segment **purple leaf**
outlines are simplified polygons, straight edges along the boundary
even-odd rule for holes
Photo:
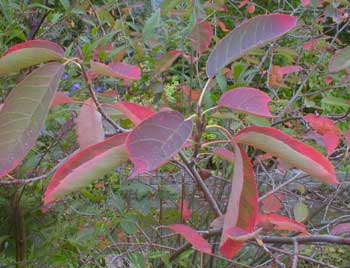
[[[177,154],[190,136],[192,129],[192,122],[189,120],[185,121],[183,116],[180,112],[166,110],[166,111],[159,112],[149,117],[136,126],[134,130],[131,132],[126,141],[126,145],[129,156],[134,165],[134,169],[131,178],[139,174],[154,170],[164,164]]]

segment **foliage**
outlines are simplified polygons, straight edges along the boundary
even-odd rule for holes
[[[306,261],[319,265],[326,260],[322,256],[306,257],[300,254],[314,255],[302,243],[350,244],[350,240],[341,236],[348,233],[348,218],[331,209],[333,203],[347,188],[341,185],[343,174],[335,171],[348,169],[349,123],[349,94],[338,89],[347,88],[349,41],[344,33],[349,23],[346,2],[280,1],[184,1],[170,0],[145,2],[91,1],[26,1],[20,4],[0,0],[2,16],[0,26],[5,34],[0,37],[4,50],[0,60],[1,89],[0,124],[0,199],[3,227],[0,233],[0,266],[34,267],[225,267],[231,263],[253,266],[265,263],[296,267],[298,262],[306,267]],[[309,185],[315,178],[322,186],[315,196]],[[291,251],[273,248],[272,243],[291,244]],[[318,216],[324,210],[323,220]]]

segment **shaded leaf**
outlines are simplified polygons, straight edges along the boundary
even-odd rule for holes
[[[189,36],[193,50],[200,54],[208,50],[209,47],[213,36],[213,30],[209,22],[204,20],[198,19],[196,24]]]
[[[102,118],[101,114],[97,110],[97,108],[92,98],[87,99],[82,106],[76,119],[76,125],[77,123],[76,132],[78,141],[80,149],[83,149],[89,146],[104,140],[104,131],[102,122]]]
[[[156,33],[156,29],[160,26],[161,20],[161,16],[160,9],[158,9],[147,19],[143,28],[143,36],[145,40],[151,39],[156,37],[159,35]]]
[[[234,257],[242,247],[243,243],[238,241],[234,241],[228,238],[228,231],[233,227],[238,227],[249,233],[252,231],[255,225],[256,218],[258,211],[258,194],[254,172],[249,158],[246,152],[234,142],[231,142],[235,150],[234,171],[230,196],[224,220],[223,230],[220,243],[220,251],[225,257],[230,258]]]
[[[348,46],[344,48],[339,50],[334,54],[330,60],[329,65],[329,72],[337,72],[347,68],[350,66],[350,46]]]
[[[283,66],[283,67],[276,65],[272,65],[271,69],[270,69],[268,82],[270,87],[285,87],[287,86],[283,83],[284,75],[285,75],[303,70],[304,69],[300,66],[295,65],[287,66]]]
[[[137,125],[147,118],[156,113],[152,110],[148,108],[134,103],[123,101],[113,104],[113,107],[124,113],[126,117],[132,121],[135,125]]]
[[[294,207],[293,210],[294,216],[296,221],[301,222],[308,218],[309,211],[308,207],[302,202],[298,202]]]
[[[55,92],[53,99],[51,103],[50,107],[54,107],[63,104],[65,104],[74,102],[75,101],[64,93],[62,92]]]
[[[191,97],[191,100],[198,100],[201,94],[201,93],[198,89],[194,89],[182,84],[181,84],[176,87],[180,89],[185,93],[185,94],[188,98]]]
[[[211,252],[211,247],[209,243],[201,236],[198,234],[196,230],[186,225],[182,224],[173,224],[169,225],[163,227],[167,228],[179,234],[183,237],[190,243],[191,243],[193,247],[197,250],[201,252],[210,254]]]
[[[241,88],[236,88],[225,92],[220,98],[218,104],[219,107],[226,107],[238,112],[250,114],[258,116],[269,117],[273,117],[269,110],[268,103],[272,100],[267,94],[260,90],[255,88],[247,87],[239,87]]]
[[[168,15],[169,12],[176,7],[176,5],[181,1],[179,0],[163,0],[160,5],[161,11],[161,15],[165,16]]]
[[[99,143],[90,146],[77,152],[67,160],[58,168],[50,182],[45,193],[45,197],[44,204],[46,205],[51,203],[67,194],[80,189],[88,185],[93,181],[103,176],[119,165],[127,160],[128,156],[125,149],[124,142],[129,133],[121,133],[113,136]]]
[[[283,193],[276,193],[266,197],[262,202],[262,210],[266,213],[274,213],[280,211],[283,207],[283,205],[281,201],[284,200],[285,196]]]
[[[45,40],[30,40],[13,46],[8,49],[3,55],[0,59],[0,75],[8,74],[9,73],[18,71],[24,68],[28,67],[45,62],[54,60],[58,61],[64,59],[64,51],[58,44]]]
[[[174,111],[163,111],[155,114],[141,122],[130,134],[127,139],[126,145],[130,158],[134,165],[134,169],[131,178],[141,173],[151,171],[156,169],[168,161],[180,151],[181,147],[185,144],[191,133],[192,129],[192,123],[190,120],[184,121],[184,117],[181,113]]]
[[[185,221],[186,221],[191,217],[192,211],[189,209],[187,200],[181,200],[181,198],[178,202],[177,206],[179,210],[180,214],[181,214],[182,211],[182,220]]]
[[[338,183],[332,163],[319,152],[312,147],[301,142],[293,138],[277,129],[269,127],[252,126],[242,129],[236,136],[235,140],[239,143],[247,144],[262,150],[270,154],[279,158],[290,165],[303,170],[311,176],[322,181],[329,183]]]
[[[32,147],[33,147],[40,132],[43,128],[49,109],[50,104],[58,87],[60,79],[63,74],[64,66],[58,63],[48,63],[37,69],[30,74],[13,89],[5,100],[4,105],[0,113],[0,177],[6,175],[20,164]]]
[[[129,80],[139,80],[141,76],[141,70],[138,66],[134,65],[127,64],[119,62],[113,62],[107,65],[99,62],[93,61],[90,62],[91,66],[91,70],[92,74],[90,73],[91,78],[92,78],[96,77],[93,75],[99,75],[113,77]]]
[[[161,58],[156,59],[155,66],[155,72],[157,75],[163,72],[169,68],[174,62],[182,53],[182,51],[178,50],[172,50],[170,51],[169,51],[165,54],[160,57]]]
[[[340,224],[339,224],[334,227],[330,230],[330,233],[333,235],[337,235],[345,233],[349,233],[350,231],[350,223],[342,223]]]
[[[274,226],[273,228],[276,230],[281,230],[299,232],[304,234],[308,233],[306,228],[304,224],[298,222],[285,216],[280,215],[276,214],[259,214],[257,218],[257,226],[261,225],[262,226],[266,226],[266,222],[272,223]]]
[[[260,47],[273,40],[278,38],[292,29],[296,26],[297,18],[292,16],[281,14],[272,14],[268,15],[263,15],[257,16],[239,25],[229,33],[221,40],[216,45],[209,56],[206,67],[207,75],[209,77],[215,76],[217,72],[231,62],[241,57],[250,50]]]

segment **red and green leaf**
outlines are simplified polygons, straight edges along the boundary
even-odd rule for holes
[[[186,225],[182,224],[173,224],[165,226],[162,227],[167,228],[179,234],[183,237],[197,250],[204,253],[210,254],[212,250],[210,245],[201,235],[200,236],[196,230]]]
[[[157,75],[167,70],[183,52],[179,50],[172,50],[163,55],[159,58],[155,60],[155,72]]]
[[[231,192],[224,220],[223,230],[220,245],[220,251],[226,258],[233,258],[241,248],[244,242],[235,241],[228,238],[230,229],[233,227],[238,227],[249,233],[254,229],[256,219],[258,212],[258,195],[255,176],[250,160],[246,152],[234,142],[232,143],[235,150],[234,171]]]
[[[76,153],[67,160],[58,168],[50,182],[45,193],[45,199],[44,201],[45,205],[49,204],[69,193],[76,191],[88,185],[93,181],[103,176],[112,170],[112,169],[126,161],[128,157],[124,144],[128,133],[121,133],[113,136],[99,143],[92,145],[81,150]]]
[[[276,230],[281,230],[299,232],[304,234],[308,234],[308,232],[304,224],[298,222],[285,216],[280,215],[276,214],[259,214],[257,218],[256,226],[266,226],[267,223],[273,224],[273,228]]]
[[[277,129],[269,127],[253,126],[242,129],[236,136],[234,140],[238,143],[251,145],[281,159],[285,162],[308,173],[311,176],[324,182],[331,183],[338,183],[332,163],[318,151],[306,144],[293,138]]]
[[[130,158],[134,165],[134,169],[131,178],[139,174],[154,170],[164,164],[177,154],[190,136],[192,129],[192,123],[189,119],[185,121],[183,116],[180,112],[166,110],[166,111],[159,112],[146,119],[136,126],[127,138],[126,145]]]
[[[207,51],[210,45],[213,35],[213,30],[209,22],[204,20],[202,21],[199,19],[196,24],[191,33],[190,34],[189,39],[190,37],[192,47],[198,54],[202,54],[203,52]]]
[[[132,65],[120,62],[113,62],[107,65],[106,64],[94,61],[91,61],[90,64],[91,66],[90,77],[93,78],[96,76],[106,76],[124,79],[129,80],[139,80],[141,76],[141,70],[138,66],[134,65]]]
[[[255,88],[247,87],[239,87],[241,88],[236,88],[225,92],[220,98],[218,104],[219,107],[226,107],[231,109],[235,111],[258,116],[267,117],[273,117],[269,110],[268,103],[272,100],[267,94],[260,90]]]
[[[64,51],[58,44],[45,40],[30,40],[13,46],[8,49],[3,55],[0,59],[0,75],[8,74],[9,73],[18,71],[25,68],[45,62],[50,61],[60,61],[64,59]]]
[[[123,101],[113,104],[113,107],[120,111],[129,119],[136,125],[137,125],[147,118],[155,114],[155,112],[149,108],[134,103]]]
[[[250,50],[264,45],[269,42],[278,38],[293,29],[296,25],[297,21],[297,17],[281,14],[271,14],[267,15],[263,15],[257,16],[239,25],[218,42],[209,56],[206,67],[207,75],[209,77],[213,77],[222,68],[233,61],[241,57]]]
[[[75,101],[64,93],[62,92],[56,92],[54,95],[52,102],[50,106],[50,107],[54,107],[63,104],[72,103]]]
[[[101,114],[97,110],[97,108],[92,98],[87,99],[82,106],[76,119],[76,125],[77,123],[76,130],[77,138],[79,145],[80,149],[83,149],[89,146],[97,143],[103,141],[105,137],[104,135],[104,131],[102,122],[102,118]]]
[[[262,200],[262,210],[266,213],[275,213],[281,210],[283,207],[282,201],[284,200],[285,196],[283,193],[276,193],[268,196]]]
[[[30,74],[13,89],[5,100],[4,105],[0,113],[0,177],[6,175],[19,165],[34,145],[40,132],[43,128],[49,109],[51,103],[59,84],[60,79],[63,74],[64,66],[58,63],[47,63]]]

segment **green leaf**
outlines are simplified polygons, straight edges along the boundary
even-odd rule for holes
[[[145,40],[151,39],[157,36],[158,36],[155,31],[157,27],[159,27],[161,20],[160,10],[159,9],[155,11],[150,18],[148,18],[144,26],[143,31],[143,36]]]
[[[0,114],[0,178],[10,172],[20,164],[29,151],[34,145],[39,134],[43,127],[49,110],[50,104],[58,87],[60,79],[63,74],[64,66],[58,63],[48,63],[37,69],[30,74],[11,91],[5,102]]]
[[[347,68],[350,66],[350,46],[349,46],[337,51],[333,57],[331,59],[329,63],[329,72],[337,72]]]
[[[176,5],[181,1],[179,0],[165,0],[163,1],[162,1],[160,5],[161,11],[161,15],[166,16],[170,11],[176,7]]]
[[[307,219],[309,212],[308,207],[302,202],[300,202],[296,204],[293,209],[294,217],[296,221],[301,222],[305,221]]]

